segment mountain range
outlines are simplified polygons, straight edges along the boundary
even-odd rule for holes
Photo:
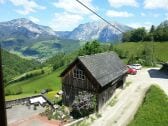
[[[0,37],[2,38],[21,37],[35,39],[42,36],[54,36],[55,34],[55,33],[50,27],[46,26],[44,26],[36,24],[29,20],[24,18],[19,18],[21,19],[16,19],[9,21],[5,22],[1,22],[0,25]]]
[[[96,39],[102,42],[116,42],[120,41],[122,37],[122,33],[121,32],[117,30],[113,27],[105,22],[88,22],[90,23],[81,24],[72,31],[68,32],[56,32],[57,37],[61,38],[65,38],[77,40],[88,41]],[[120,29],[124,32],[132,29],[132,28],[127,26],[116,23],[112,23],[114,26]]]
[[[110,42],[114,43],[116,42],[120,42],[122,35],[121,33],[106,23],[104,22],[92,22],[84,24],[81,24],[73,30],[71,31],[54,31],[51,27],[39,25],[27,19],[23,18],[18,18],[20,19],[15,19],[10,21],[4,22],[0,22],[0,41],[2,48],[3,48],[11,52],[16,53],[22,56],[37,58],[41,59],[41,58],[45,59],[61,51],[62,52],[68,52],[80,47],[84,42],[96,39],[102,42]],[[123,31],[131,30],[133,28],[131,28],[127,26],[116,23],[111,23]]]

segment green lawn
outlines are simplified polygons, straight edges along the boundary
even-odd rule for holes
[[[18,97],[16,96],[23,96],[27,94],[34,95],[32,94],[40,93],[42,89],[53,89],[51,90],[57,91],[61,89],[61,80],[59,76],[62,71],[63,71],[64,67],[63,67],[49,74],[45,74],[40,76],[34,77],[27,80],[11,84],[12,85],[8,85],[5,89],[5,90],[9,90],[14,91],[18,89],[19,88],[21,88],[22,92],[22,94],[18,95],[6,96],[6,100],[9,99],[11,99],[11,97],[15,99],[16,98]]]
[[[141,107],[139,109],[134,119],[128,126],[168,126],[168,97],[160,88],[155,86],[151,86],[151,87],[147,93],[143,103]]]
[[[114,47],[121,50],[126,53],[127,56],[135,55],[140,54],[141,54],[141,53],[144,48],[144,47],[149,45],[152,49],[153,45],[153,43],[151,42],[125,42],[127,43],[123,43],[115,45]],[[168,42],[154,42],[154,54],[157,60],[162,61],[168,61]]]
[[[53,100],[54,99],[56,94],[58,91],[51,91],[46,94],[45,93],[46,98],[47,96],[49,100]]]

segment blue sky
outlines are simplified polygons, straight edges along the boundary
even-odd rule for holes
[[[18,18],[27,18],[38,24],[49,26],[57,31],[68,31],[73,29],[79,25],[83,23],[95,21],[99,21],[100,19],[94,15],[74,0],[0,0],[0,22],[6,21]],[[164,20],[168,19],[168,0],[80,0],[86,5],[96,11],[100,15],[109,21],[116,22],[130,26],[135,28],[145,26],[148,30],[152,24],[157,25]]]

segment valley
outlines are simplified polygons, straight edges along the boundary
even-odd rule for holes
[[[0,51],[1,77],[0,98],[1,102],[0,111],[0,122],[2,126],[101,126],[168,126],[168,0],[158,1],[160,0],[107,0],[103,1],[99,0],[19,0],[0,0]]]
[[[44,89],[50,89],[53,91],[59,91],[61,88],[61,81],[59,75],[69,63],[73,61],[78,54],[77,50],[75,52],[67,54],[60,54],[48,59],[42,66],[41,68],[36,68],[36,70],[24,73],[24,75],[28,75],[33,74],[31,75],[38,74],[35,76],[33,76],[24,80],[20,80],[12,83],[5,88],[7,94],[9,92],[12,93],[7,95],[6,98],[7,100],[14,99],[21,97],[29,96],[39,93]],[[141,54],[143,50],[146,46],[150,46],[150,47],[154,44],[150,42],[141,42],[137,43],[133,42],[126,42],[128,43],[124,43],[118,44],[113,46],[112,50],[117,52],[124,62],[127,64],[129,60],[132,56],[133,54],[136,58],[139,54]],[[155,42],[154,45],[154,57],[156,57],[157,61],[158,64],[163,62],[168,61],[168,51],[167,46],[168,48],[168,42],[163,42],[165,43],[159,42]],[[104,51],[109,51],[110,47],[110,44],[104,44],[99,47]],[[17,90],[17,89],[21,89],[21,91],[18,95],[14,95]],[[40,74],[42,69],[43,71],[44,69],[44,74]],[[16,79],[20,77],[21,76],[16,77],[12,79]],[[55,66],[55,70],[53,71],[54,66]]]
[[[153,31],[147,31],[143,28],[132,29],[129,27],[117,24],[118,26],[126,31],[123,35],[119,33],[109,26],[101,22],[93,22],[80,25],[72,31],[54,31],[48,27],[38,25],[26,19],[19,19],[10,21],[7,23],[0,23],[0,27],[5,27],[8,32],[3,35],[1,34],[5,32],[1,29],[0,32],[1,37],[0,41],[2,48],[1,50],[4,79],[5,93],[5,100],[8,101],[38,95],[45,91],[48,91],[43,95],[52,103],[59,103],[62,99],[62,97],[57,97],[57,93],[62,90],[62,84],[60,74],[76,57],[81,56],[90,55],[112,51],[118,54],[119,58],[126,64],[140,63],[144,67],[138,74],[146,74],[148,70],[153,66],[161,66],[161,64],[168,61],[168,39],[162,40],[162,35],[166,38],[166,34],[162,34],[162,31],[166,30],[167,26],[168,26],[166,21],[162,23]],[[123,121],[123,117],[128,118],[133,115],[124,110],[126,109],[124,105],[126,102],[124,97],[118,102],[119,106],[124,106],[116,113],[108,117],[106,116],[96,120],[93,125],[103,124],[108,125],[112,123],[115,124],[121,123],[126,124],[128,120]],[[127,91],[128,89],[127,95],[134,98],[139,95],[136,91],[131,93],[128,86]],[[129,101],[134,108],[131,110],[135,115],[135,110],[142,100],[142,98],[135,104]],[[112,101],[110,104],[111,108],[118,101]],[[160,84],[164,91],[168,88],[161,84]],[[145,90],[141,90],[140,93],[144,94],[147,88]],[[131,76],[134,79],[138,78],[137,74],[135,77]],[[121,119],[121,114],[126,113]],[[156,81],[150,81],[150,83],[154,83]],[[109,111],[104,113],[109,115]],[[127,81],[131,80],[129,76]],[[111,117],[117,115],[117,118]],[[115,120],[120,120],[120,122],[116,122]],[[105,124],[102,120],[106,120]],[[14,33],[10,31],[16,31]],[[149,87],[149,84],[145,85]],[[119,108],[115,108],[115,111]]]
[[[103,22],[91,22],[84,24],[82,24],[78,26],[71,31],[54,31],[51,27],[39,25],[27,19],[23,18],[18,18],[20,19],[15,19],[10,21],[4,22],[0,22],[0,41],[2,48],[10,52],[18,55],[25,58],[32,59],[36,59],[41,62],[43,62],[47,59],[53,56],[57,53],[59,52],[68,53],[78,49],[88,41],[95,40],[95,39],[100,41],[104,43],[109,43],[107,42],[116,43],[121,42],[122,35],[118,32],[112,27]],[[127,31],[132,29],[130,27],[116,23],[113,23],[124,31]]]

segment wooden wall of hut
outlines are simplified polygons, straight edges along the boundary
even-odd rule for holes
[[[89,75],[87,71],[81,66],[79,65],[81,64],[78,64],[76,65],[72,68],[71,68],[69,72],[67,72],[65,76],[62,79],[62,89],[64,93],[63,94],[63,104],[67,105],[67,106],[71,105],[73,101],[80,91],[86,91],[90,92],[94,94],[96,94],[96,93],[98,86],[97,84],[96,86],[96,82],[94,82],[93,78],[89,77]],[[81,79],[75,78],[73,76],[73,71],[76,69],[80,69],[84,71],[85,79]]]

